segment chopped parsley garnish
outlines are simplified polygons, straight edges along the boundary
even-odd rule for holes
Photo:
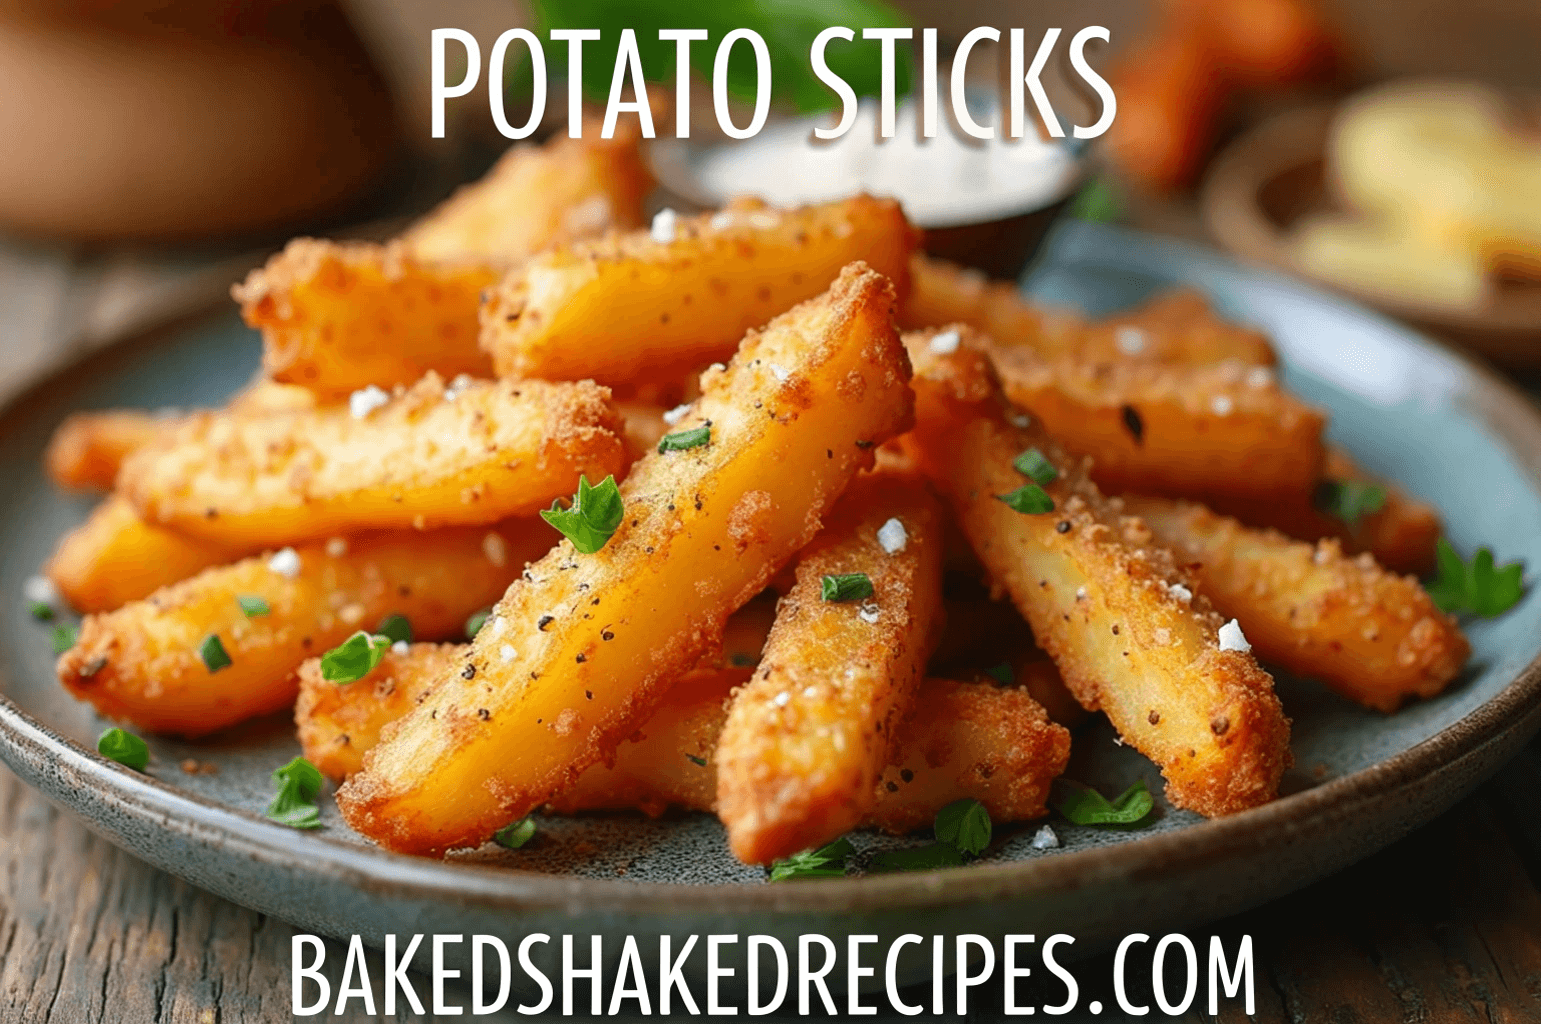
[[[687,759],[698,766],[703,767],[707,766],[708,763],[706,758],[691,754],[685,754]]]
[[[1009,662],[1002,662],[984,671],[985,673],[1004,685],[1012,685],[1015,681],[1015,674]]]
[[[366,676],[378,665],[392,644],[389,637],[358,631],[341,644],[325,653],[321,659],[321,672],[324,680],[340,685],[350,684]]]
[[[1387,499],[1387,492],[1383,486],[1358,480],[1324,480],[1319,483],[1313,493],[1313,502],[1319,510],[1338,519],[1353,527],[1363,516],[1374,514],[1383,508]]]
[[[1000,500],[1019,513],[1034,515],[1043,514],[1054,511],[1055,506],[1052,499],[1038,484],[1027,484],[1010,493],[995,496]]]
[[[1482,617],[1496,616],[1512,607],[1524,595],[1523,565],[1519,561],[1496,567],[1493,554],[1488,547],[1479,548],[1468,565],[1447,541],[1441,537],[1437,543],[1437,578],[1425,586],[1436,605],[1445,612],[1466,612]]]
[[[248,618],[270,614],[270,607],[265,599],[259,596],[243,595],[238,595],[236,599],[244,615]]]
[[[773,882],[801,878],[841,877],[845,874],[846,860],[855,851],[848,839],[842,838],[818,849],[802,852],[775,862],[772,866],[769,880]]]
[[[704,425],[697,428],[665,435],[659,442],[658,451],[662,453],[673,451],[681,451],[706,445],[710,440],[710,425]]]
[[[286,765],[272,773],[272,778],[278,789],[266,812],[266,816],[273,821],[299,829],[313,829],[321,827],[316,799],[322,786],[322,775],[305,757],[296,757]]]
[[[550,509],[539,512],[542,518],[571,541],[579,553],[590,554],[599,551],[618,528],[624,516],[623,503],[613,476],[609,476],[597,486],[591,488],[585,476],[580,476],[579,486],[570,508],[561,509],[559,499]]]
[[[1061,779],[1061,797],[1055,804],[1055,809],[1073,823],[1083,825],[1132,825],[1145,819],[1153,809],[1154,802],[1144,778],[1137,781],[1111,802],[1094,789]]]
[[[537,825],[533,818],[526,816],[506,826],[494,834],[494,841],[508,849],[520,849],[534,837],[537,831]]]
[[[51,635],[53,654],[60,655],[73,648],[78,639],[79,627],[74,625],[61,625],[54,628]]]
[[[868,870],[874,872],[915,871],[962,865],[964,858],[963,852],[950,843],[935,842],[924,846],[884,851],[874,856],[868,866]]]
[[[1042,485],[1047,485],[1057,480],[1058,472],[1054,465],[1035,447],[1026,450],[1014,460],[1013,465],[1016,470],[1036,483]]]
[[[29,611],[32,617],[40,621],[49,621],[53,619],[55,612],[54,608],[48,603],[39,601],[30,602]]]
[[[410,622],[406,616],[399,614],[392,614],[383,620],[375,630],[375,635],[387,637],[393,643],[400,642],[411,643],[413,639],[413,632]]]
[[[199,649],[200,656],[208,671],[212,674],[231,666],[233,662],[217,634],[209,634],[201,643]]]
[[[109,759],[140,772],[146,768],[149,758],[149,750],[145,740],[120,728],[108,728],[99,738],[97,746],[98,752]]]
[[[465,632],[468,639],[474,639],[490,616],[492,608],[488,606],[473,613],[468,619],[465,625]]]
[[[976,856],[988,846],[992,833],[992,824],[988,811],[979,801],[971,798],[963,798],[944,806],[936,815],[934,829],[937,840],[952,845],[965,854]]]
[[[864,573],[824,575],[821,580],[821,598],[825,601],[840,602],[865,599],[873,595],[874,589],[869,576]]]

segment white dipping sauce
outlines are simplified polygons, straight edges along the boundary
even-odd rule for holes
[[[879,110],[875,102],[862,102],[853,127],[839,139],[826,141],[813,138],[814,127],[831,127],[835,118],[830,114],[772,124],[750,140],[711,148],[697,157],[692,170],[698,186],[719,201],[748,194],[782,207],[838,200],[858,191],[899,199],[913,224],[935,228],[993,220],[1042,208],[1064,197],[1079,182],[1079,163],[1062,143],[1041,140],[1035,133],[1020,140],[1003,139],[999,125],[996,140],[964,140],[949,129],[944,116],[936,138],[918,139],[917,107],[908,101],[895,109],[895,137],[880,141],[877,134]]]

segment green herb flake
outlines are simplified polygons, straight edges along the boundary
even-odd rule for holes
[[[35,619],[39,621],[49,621],[53,619],[55,615],[55,610],[51,605],[45,602],[34,601],[30,603],[29,610],[30,615]]]
[[[1013,465],[1018,472],[1040,485],[1052,484],[1058,477],[1058,470],[1042,453],[1038,448],[1034,447],[1026,450],[1014,460]]]
[[[885,851],[874,856],[867,867],[870,872],[877,873],[930,870],[961,865],[964,859],[964,853],[950,843],[936,842],[925,846]]]
[[[265,599],[259,596],[247,595],[238,595],[236,599],[244,615],[248,618],[270,615],[271,608]]]
[[[1376,513],[1384,507],[1387,497],[1385,488],[1377,484],[1356,480],[1326,480],[1319,483],[1313,493],[1313,502],[1319,510],[1340,520],[1352,527],[1356,525],[1364,516]]]
[[[267,808],[266,816],[273,821],[298,829],[313,829],[321,827],[316,799],[322,786],[322,775],[305,757],[297,757],[271,774],[278,791]]]
[[[1518,561],[1497,567],[1492,551],[1486,547],[1479,548],[1469,566],[1446,540],[1441,537],[1437,543],[1437,578],[1425,586],[1436,605],[1443,611],[1455,613],[1468,613],[1481,617],[1493,617],[1506,611],[1518,602],[1524,594],[1523,564]]]
[[[1069,212],[1072,217],[1086,221],[1113,223],[1123,218],[1124,203],[1117,189],[1105,178],[1098,177],[1087,184],[1072,200]]]
[[[505,848],[517,850],[526,845],[535,835],[537,831],[537,825],[533,818],[526,816],[506,826],[494,834],[494,841]]]
[[[704,425],[697,428],[665,435],[659,442],[658,449],[660,453],[686,450],[707,445],[710,440],[710,425]]]
[[[579,553],[592,554],[601,549],[620,525],[624,515],[624,507],[614,477],[610,475],[596,487],[591,487],[585,476],[580,476],[579,486],[570,508],[560,508],[560,501],[554,502],[552,508],[539,512],[542,518],[571,541]]]
[[[869,576],[864,573],[824,575],[821,580],[821,597],[824,601],[839,602],[865,599],[873,595],[874,589]]]
[[[387,637],[393,644],[398,642],[411,643],[413,639],[413,631],[409,620],[406,616],[399,614],[392,614],[383,620],[375,630],[375,635]]]
[[[1068,820],[1078,825],[1132,825],[1142,821],[1152,812],[1154,801],[1144,779],[1139,779],[1114,800],[1110,802],[1096,790],[1067,780],[1061,780],[1061,797],[1054,808]]]
[[[490,616],[493,609],[489,606],[473,613],[467,620],[465,627],[465,632],[468,639],[474,639]]]
[[[325,653],[321,659],[321,670],[323,679],[338,685],[347,685],[365,677],[377,666],[391,646],[392,641],[387,637],[358,631],[341,644]]]
[[[1010,493],[995,496],[1000,500],[1019,513],[1034,515],[1052,512],[1056,508],[1052,499],[1038,484],[1027,484]]]
[[[97,745],[97,750],[101,755],[136,771],[144,772],[149,760],[149,750],[145,741],[139,737],[120,728],[109,728],[100,735]]]
[[[51,635],[53,654],[61,655],[75,646],[78,639],[79,627],[74,625],[61,625],[54,628]]]
[[[1003,685],[1012,685],[1015,681],[1015,674],[1009,662],[1002,662],[997,665],[985,670],[985,674],[995,679]]]
[[[231,666],[233,662],[217,634],[210,634],[200,643],[199,654],[208,671],[212,674]]]
[[[855,851],[848,839],[842,838],[818,849],[802,852],[773,863],[769,879],[772,882],[801,878],[839,877],[845,874],[847,858]]]
[[[992,833],[992,823],[988,812],[980,801],[970,798],[963,798],[944,806],[936,815],[934,827],[935,836],[938,841],[952,845],[965,854],[976,856],[988,846]]]
[[[698,755],[686,754],[686,759],[700,767],[706,767],[708,763],[707,759]]]

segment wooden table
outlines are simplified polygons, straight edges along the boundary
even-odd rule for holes
[[[1378,855],[1300,893],[1213,927],[1220,935],[1252,934],[1258,952],[1257,1022],[1475,1022],[1502,1024],[1541,1020],[1541,742],[1535,741],[1514,763],[1449,813]],[[290,1020],[290,926],[204,893],[116,849],[0,769],[0,1022],[225,1024]],[[158,304],[237,277],[247,257],[178,267],[127,256],[87,257],[73,251],[0,246],[0,321],[7,325],[0,399],[80,348],[99,342]],[[1077,965],[1084,1007],[1094,998],[1113,1008],[1110,956]],[[334,943],[327,956],[335,992],[345,951]],[[986,996],[969,1016],[997,1019]],[[1099,1017],[1071,1015],[1059,1021],[1118,1020],[1110,1009]],[[473,1019],[505,1022],[528,1019],[509,1013]],[[1135,983],[1130,997],[1150,1005],[1150,994]],[[1220,1020],[1245,1020],[1234,1006]],[[1196,1010],[1183,1020],[1210,1020]],[[1060,998],[1053,988],[1041,1002]]]

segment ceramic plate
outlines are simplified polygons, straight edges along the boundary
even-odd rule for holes
[[[327,800],[322,831],[300,833],[263,820],[272,770],[299,753],[290,723],[254,722],[216,740],[194,744],[156,740],[148,776],[123,769],[93,753],[102,720],[64,694],[52,676],[48,628],[31,620],[21,590],[62,533],[84,518],[90,503],[58,493],[43,480],[38,459],[51,429],[71,410],[115,405],[186,406],[217,403],[248,379],[258,363],[258,339],[227,310],[133,339],[62,373],[15,404],[0,423],[0,631],[0,755],[22,777],[124,848],[213,892],[316,932],[380,939],[390,932],[633,934],[645,945],[659,933],[741,932],[897,935],[904,931],[1071,932],[1084,952],[1116,935],[1200,923],[1276,897],[1363,857],[1440,812],[1498,766],[1541,726],[1541,599],[1533,594],[1500,619],[1471,624],[1471,667],[1444,695],[1388,717],[1361,710],[1307,681],[1279,678],[1297,762],[1276,803],[1215,822],[1159,805],[1156,823],[1139,831],[1095,830],[1053,821],[1064,846],[1048,852],[1029,847],[1035,826],[1002,828],[985,861],[957,870],[772,885],[729,855],[720,826],[710,816],[598,816],[544,822],[540,840],[524,851],[481,851],[441,863],[385,854],[349,832]],[[1502,557],[1541,566],[1541,420],[1523,397],[1484,370],[1359,307],[1186,245],[1098,226],[1071,224],[1057,231],[1025,287],[1050,301],[1105,312],[1134,303],[1155,289],[1182,282],[1205,290],[1226,315],[1259,325],[1277,340],[1288,386],[1332,412],[1332,434],[1364,465],[1439,505],[1458,548],[1494,544]],[[1070,776],[1115,792],[1142,775],[1160,792],[1159,775],[1102,725],[1078,733]],[[187,774],[178,766],[188,757],[217,766],[217,774]],[[862,849],[893,840],[858,834]],[[909,975],[925,973],[918,946]]]

